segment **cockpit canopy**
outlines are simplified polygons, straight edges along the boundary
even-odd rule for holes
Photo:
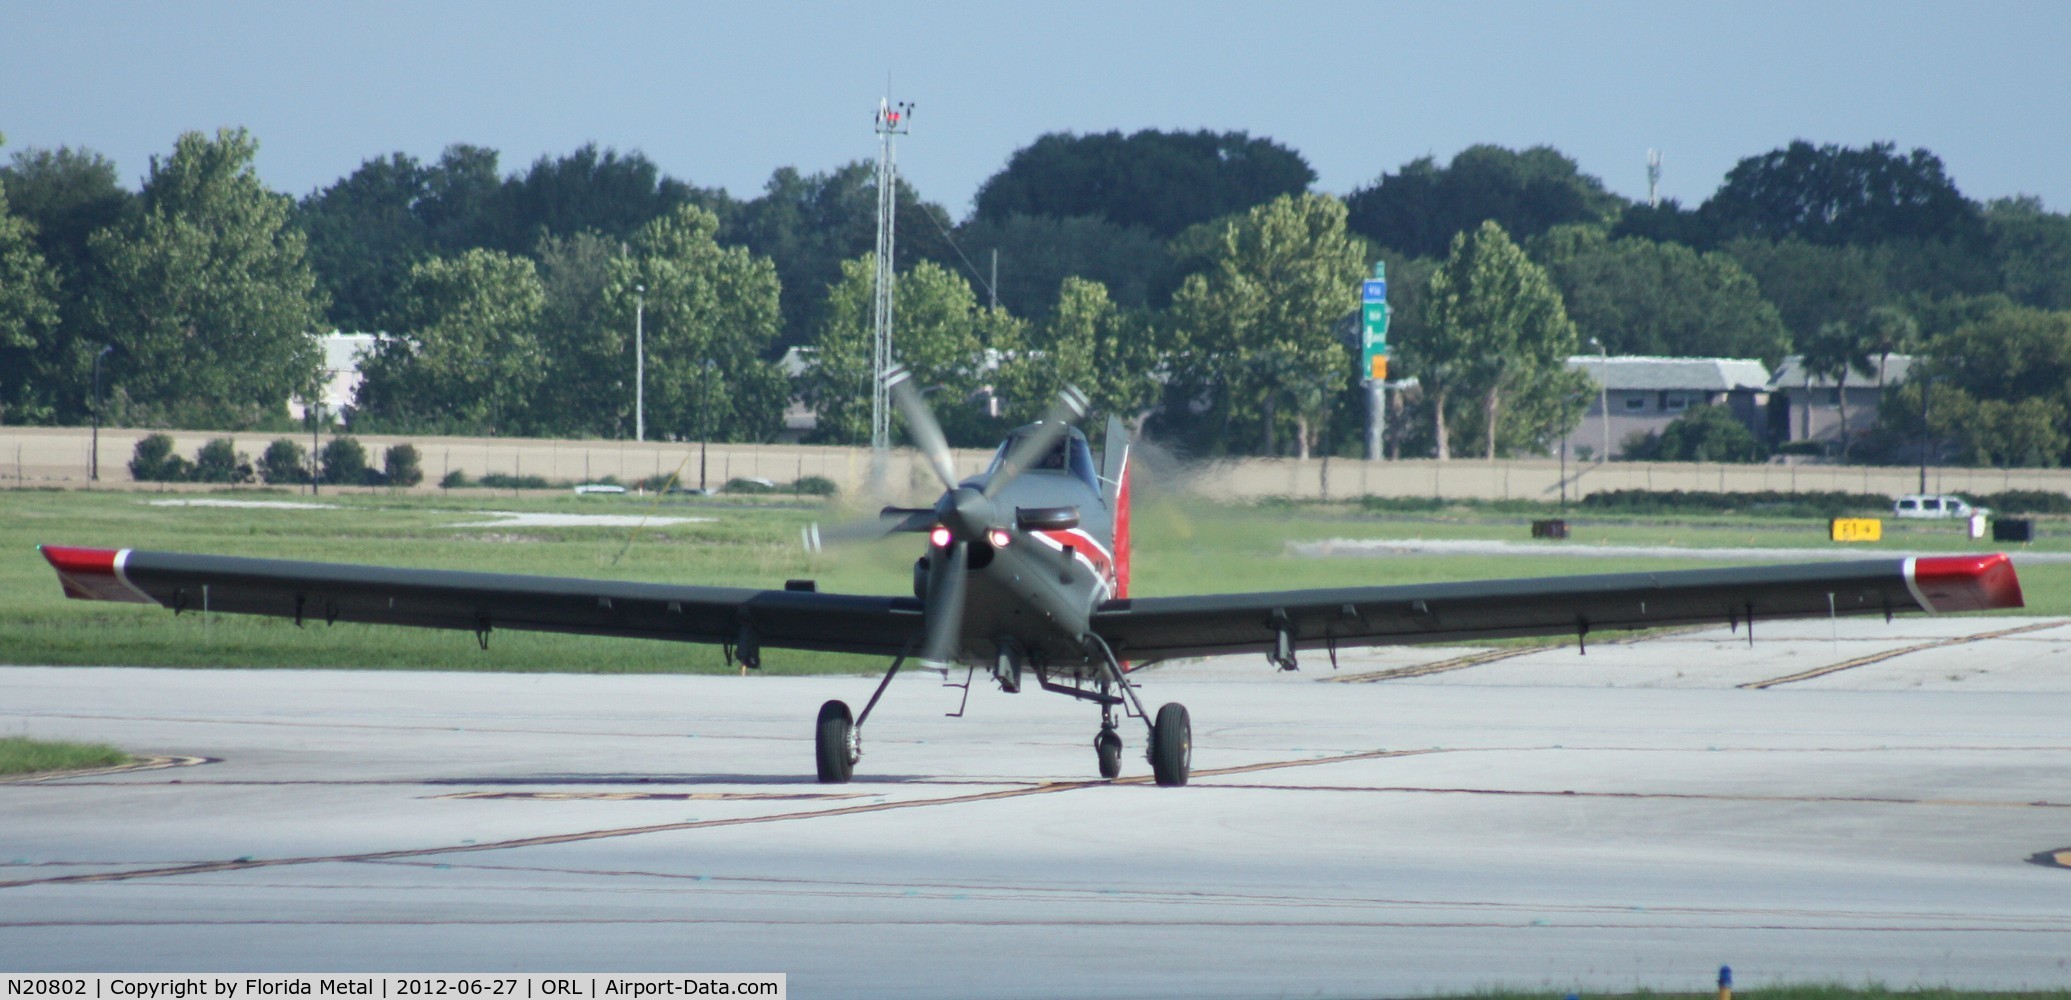
[[[1099,490],[1098,474],[1089,445],[1083,435],[1071,429],[1046,453],[1030,464],[1029,471],[1047,470],[1067,472],[1080,480],[1097,494]],[[997,473],[1006,456],[1022,438],[1034,433],[1038,425],[1030,425],[1013,431],[997,450],[987,470],[988,475]]]

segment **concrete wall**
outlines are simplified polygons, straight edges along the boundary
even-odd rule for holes
[[[1269,497],[1435,496],[1453,498],[1558,500],[1561,492],[1560,465],[1547,459],[1488,462],[1477,459],[1395,461],[1252,459],[1205,463],[1165,472],[1168,484],[1225,500]],[[611,476],[627,481],[678,470],[687,486],[699,483],[697,444],[426,437],[361,436],[373,463],[389,445],[408,440],[420,450],[429,491],[452,468],[476,477],[492,472],[574,482]],[[1918,488],[1918,467],[1879,467],[1803,464],[1583,463],[1568,463],[1570,499],[1605,489],[1835,491],[1903,494]],[[778,445],[714,444],[709,449],[708,477],[714,488],[734,477],[763,477],[783,484],[808,475],[825,476],[853,496],[868,480],[871,456],[867,448]],[[88,485],[89,430],[0,427],[0,487],[83,487]],[[2071,470],[1929,469],[1929,491],[1988,493],[2017,487],[2071,493]],[[914,451],[902,448],[892,454],[887,477],[899,502],[930,502],[939,492],[932,474]],[[119,488],[131,482],[126,467],[136,442],[151,430],[104,429],[101,434],[101,486]],[[171,432],[177,452],[189,457],[218,432]],[[977,473],[990,461],[990,450],[961,450],[955,454],[959,474]],[[235,435],[240,450],[256,456],[276,434]]]

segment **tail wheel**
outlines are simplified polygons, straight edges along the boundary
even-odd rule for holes
[[[1185,707],[1177,703],[1168,703],[1161,707],[1157,714],[1153,729],[1150,756],[1156,782],[1160,786],[1182,786],[1187,783],[1191,765],[1191,739],[1189,715]]]
[[[1119,776],[1121,770],[1122,742],[1118,734],[1112,729],[1103,729],[1097,736],[1094,743],[1098,760],[1099,773],[1102,778],[1111,779]]]
[[[837,784],[850,782],[856,757],[852,752],[853,718],[849,707],[841,700],[828,700],[820,709],[816,730],[816,757],[819,783]]]

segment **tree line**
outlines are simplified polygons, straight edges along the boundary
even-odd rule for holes
[[[1922,358],[1878,420],[1843,441],[1854,458],[1889,458],[1925,436],[1948,458],[1990,464],[2058,464],[2071,458],[2071,222],[2028,197],[1981,203],[1966,198],[1930,151],[1799,143],[1742,160],[1698,206],[1628,202],[1555,149],[1480,146],[1390,169],[1341,198],[1313,191],[1315,173],[1295,149],[1247,133],[1151,131],[1042,135],[984,182],[964,220],[900,183],[896,349],[935,398],[953,442],[977,446],[1034,414],[1062,381],[1078,383],[1095,403],[1189,454],[1359,454],[1367,404],[1355,370],[1357,285],[1378,260],[1389,268],[1395,374],[1420,381],[1390,423],[1392,451],[1408,456],[1539,453],[1586,409],[1586,382],[1561,363],[1594,341],[1612,353],[1804,359],[1816,373],[1862,385],[1893,352]],[[755,440],[773,436],[793,395],[817,409],[819,441],[865,441],[877,195],[867,161],[812,175],[781,167],[752,199],[670,178],[642,154],[585,147],[506,173],[495,150],[456,144],[432,162],[390,153],[297,200],[266,188],[253,167],[257,139],[229,129],[182,135],[129,192],[106,157],[85,149],[19,149],[0,170],[0,422],[83,423],[94,409],[116,424],[286,429],[284,400],[316,389],[315,330],[385,331],[349,420],[365,432],[631,437],[635,316],[646,346],[646,423],[655,437]],[[776,362],[791,347],[811,349],[795,381]]]

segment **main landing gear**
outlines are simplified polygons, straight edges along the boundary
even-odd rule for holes
[[[1055,684],[1039,672],[1038,677],[1046,689],[1101,703],[1102,726],[1094,741],[1100,777],[1110,780],[1121,774],[1123,744],[1116,727],[1115,707],[1127,704],[1134,707],[1136,717],[1144,718],[1149,728],[1150,743],[1147,754],[1156,784],[1168,787],[1187,785],[1191,767],[1191,731],[1188,710],[1178,702],[1163,705],[1153,721],[1109,654],[1105,657],[1097,693],[1082,687]],[[815,732],[815,747],[818,782],[826,784],[849,783],[861,754],[861,727],[906,659],[903,653],[892,665],[859,716],[853,716],[846,702],[829,699],[820,709]],[[1120,687],[1121,695],[1110,693],[1110,687]]]
[[[1188,712],[1182,704],[1168,703],[1161,707],[1154,722],[1145,710],[1133,687],[1125,679],[1111,650],[1096,636],[1089,636],[1088,646],[1102,669],[1097,694],[1077,689],[1045,684],[1046,688],[1099,702],[1102,709],[1102,728],[1094,741],[1101,777],[1112,779],[1120,774],[1121,740],[1115,730],[1114,708],[1119,705],[1133,706],[1135,714],[1149,725],[1150,744],[1147,755],[1157,784],[1165,787],[1184,786],[1188,781],[1191,765],[1191,736]],[[1120,690],[1120,697],[1110,693],[1111,686]]]
[[[815,730],[815,746],[818,782],[825,784],[842,784],[851,781],[853,769],[861,754],[861,727],[907,658],[903,651],[894,661],[867,703],[861,715],[852,719],[848,704],[839,700],[830,700],[822,704]]]

